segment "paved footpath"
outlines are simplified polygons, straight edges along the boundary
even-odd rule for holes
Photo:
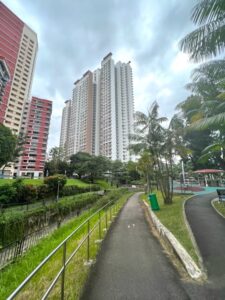
[[[204,265],[206,268],[208,276],[208,282],[207,287],[209,290],[209,294],[213,297],[210,299],[225,299],[225,219],[220,216],[211,206],[211,199],[216,198],[216,194],[209,194],[202,196],[196,196],[187,201],[185,208],[187,218],[200,250],[203,260]]]
[[[200,287],[192,283],[186,283],[180,279],[180,277],[163,251],[161,246],[157,240],[151,233],[149,226],[145,219],[144,213],[138,200],[138,195],[134,194],[130,199],[113,225],[102,246],[97,262],[93,267],[88,281],[86,285],[81,299],[84,300],[90,299],[95,300],[124,300],[141,299],[139,300],[151,299],[155,300],[162,299],[215,299],[211,297],[207,298],[206,290],[202,286]]]

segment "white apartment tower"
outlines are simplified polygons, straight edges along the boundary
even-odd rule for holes
[[[117,150],[118,142],[116,134],[116,111],[115,78],[115,68],[111,52],[102,60],[101,66],[100,85],[100,131],[99,135],[100,149],[99,154],[107,157],[113,160],[117,160]]]
[[[133,94],[133,89],[132,70],[129,62],[125,63],[118,62],[115,67],[116,94],[116,121],[117,127],[116,125],[117,135],[117,159],[123,161],[127,161],[131,160],[130,153],[127,148],[129,144],[129,136],[133,131],[133,114],[134,110],[133,105],[134,105]]]
[[[62,133],[62,127],[61,132],[62,138],[59,140],[61,145],[63,139],[68,139],[69,143],[68,150],[64,147],[66,152],[66,156],[69,157],[73,154],[79,152],[86,152],[92,154],[93,134],[93,76],[92,72],[88,71],[83,75],[83,77],[75,82],[75,86],[73,90],[72,106],[71,109],[70,118],[68,122],[69,126],[68,136],[65,137],[65,134]],[[62,126],[65,122],[65,118],[62,118]]]
[[[62,119],[61,129],[60,142],[60,147],[65,149],[65,152],[69,151],[68,150],[68,144],[69,130],[69,126],[71,110],[71,100],[67,100],[66,102],[65,100],[65,107],[63,108]]]
[[[118,159],[124,162],[130,160],[131,158],[128,148],[129,144],[129,134],[132,133],[134,108],[132,72],[130,62],[126,63],[119,62],[115,64],[111,53],[104,57],[101,63],[101,68],[94,71],[93,73],[89,71],[85,73],[81,79],[76,81],[73,93],[73,97],[70,107],[66,102],[66,106],[63,111],[62,119],[60,145],[64,147],[66,152],[67,157],[81,151],[96,155],[102,155],[114,160]],[[68,148],[64,146],[66,141],[69,141]],[[70,111],[66,115],[65,110]],[[69,127],[69,131],[64,129]]]

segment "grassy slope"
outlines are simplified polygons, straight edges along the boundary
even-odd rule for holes
[[[95,183],[101,187],[101,189],[112,189],[113,188],[107,181],[99,179],[100,180],[96,180]]]
[[[174,235],[184,247],[197,264],[198,264],[198,257],[195,251],[195,249],[193,245],[187,228],[184,220],[183,213],[183,203],[187,196],[179,195],[174,195],[173,200],[173,204],[169,205],[165,205],[163,202],[163,197],[162,199],[161,193],[157,192],[157,197],[160,208],[160,210],[155,212],[157,216],[160,220]],[[148,197],[144,194],[143,199],[145,199]]]
[[[90,185],[78,179],[67,179],[67,181],[66,185],[75,185],[81,187],[85,187]],[[24,183],[30,185],[39,185],[43,184],[43,179],[24,179]],[[0,185],[9,184],[13,183],[16,180],[14,179],[0,179]]]
[[[0,300],[6,299],[9,295],[25,278],[58,244],[63,240],[91,214],[95,211],[93,209],[88,212],[85,212],[79,217],[70,221],[66,224],[57,230],[51,235],[47,237],[42,239],[39,244],[33,247],[26,252],[24,256],[18,259],[15,263],[10,265],[0,272]],[[38,290],[46,289],[49,283],[47,278],[52,277],[52,270],[54,270],[61,266],[62,256],[58,255],[53,259],[55,260],[43,269],[45,281],[40,278],[34,278],[34,283],[32,279],[32,285],[28,291],[28,299],[33,296],[29,293],[35,293],[35,289]],[[74,282],[70,284],[73,288],[73,299],[77,299],[88,274],[87,270],[83,270],[83,264],[82,255],[85,256],[86,254],[86,248],[85,246],[82,252],[81,250],[81,257],[82,262],[77,264],[79,268],[76,271],[75,278],[79,277],[79,280],[76,280],[77,285],[75,289]],[[84,228],[79,234],[76,238],[75,242],[79,241],[84,233],[88,229]],[[121,201],[123,201],[129,197],[133,193],[127,193],[121,197]],[[95,255],[97,251],[95,246]],[[72,271],[70,271],[74,273],[74,266]],[[40,282],[42,282],[42,286],[40,286]],[[70,273],[68,270],[68,276]],[[70,275],[68,279],[70,281]],[[96,216],[97,221],[98,216]],[[73,249],[75,247],[73,244]],[[31,299],[35,299],[36,295],[35,297]],[[103,223],[102,228],[103,230]]]
[[[218,201],[214,201],[216,202],[213,202],[214,207],[225,217],[225,203],[224,202],[222,203]]]

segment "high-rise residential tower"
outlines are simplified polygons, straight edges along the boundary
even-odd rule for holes
[[[113,160],[117,160],[117,150],[118,142],[116,134],[116,99],[115,72],[115,68],[111,52],[102,60],[101,66],[100,85],[100,119],[99,146],[100,148],[98,153]]]
[[[38,178],[43,177],[44,169],[44,165],[47,147],[48,135],[49,131],[50,121],[52,110],[52,101],[35,97],[32,97],[32,100],[30,102],[26,102],[24,109],[21,131],[26,137],[26,142],[23,153],[19,158],[19,160],[15,168],[15,175],[20,176],[27,176],[31,178]]]
[[[24,146],[24,150],[16,163],[10,162],[4,170],[4,175],[12,177],[12,175],[26,176],[38,178],[43,176],[44,167],[44,163],[46,155],[47,144],[52,105],[51,101],[34,97],[30,100],[30,95],[34,69],[38,45],[36,33],[11,11],[0,1],[0,55],[8,69],[10,79],[4,88],[4,94],[1,99],[0,104],[0,122],[11,129],[16,135],[23,134],[27,137]]]
[[[1,104],[3,96],[4,96],[6,86],[10,79],[10,73],[7,65],[3,56],[2,58],[0,55],[0,104]]]
[[[65,153],[69,152],[68,151],[69,143],[68,139],[69,137],[70,119],[71,109],[71,100],[67,100],[66,102],[65,100],[65,107],[63,108],[62,119],[61,129],[60,142],[60,147],[64,149]]]
[[[18,134],[20,129],[22,118],[22,114],[25,103],[29,97],[31,86],[38,45],[36,33],[31,29],[11,11],[0,1],[0,56],[3,57],[9,69],[11,80],[6,86],[4,95],[0,104],[0,123],[2,123],[11,129],[16,134]]]
[[[66,156],[70,156],[75,153],[80,152],[86,152],[92,154],[93,140],[93,75],[91,71],[87,71],[82,78],[78,80],[74,83],[75,87],[74,86],[73,92],[71,112],[69,123],[69,133],[68,131],[69,139],[68,137],[69,142],[68,153],[66,151]],[[62,138],[59,143],[62,144]],[[63,118],[63,122],[66,120]],[[62,127],[61,130],[62,133]]]
[[[89,71],[85,73],[83,77],[75,82],[75,87],[73,91],[73,99],[70,106],[66,105],[63,112],[61,131],[60,145],[64,145],[64,140],[69,140],[69,147],[64,147],[68,158],[73,154],[81,151],[96,155],[102,155],[114,160],[118,159],[122,161],[129,161],[131,158],[128,147],[129,145],[129,134],[132,133],[133,123],[134,101],[133,92],[132,69],[129,62],[125,63],[118,62],[115,65],[111,52],[102,59],[101,68],[94,71],[93,73]],[[65,126],[69,126],[69,130],[65,131]],[[70,114],[64,112],[68,110]]]
[[[132,69],[129,62],[125,63],[118,62],[115,67],[116,94],[116,121],[117,127],[116,125],[117,135],[117,159],[123,161],[127,161],[131,159],[130,154],[127,148],[129,144],[129,136],[133,131],[133,115],[134,109],[133,104],[134,106],[133,99],[133,88]]]

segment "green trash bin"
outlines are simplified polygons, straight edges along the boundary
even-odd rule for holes
[[[149,195],[149,199],[151,206],[152,210],[159,210],[160,209],[158,203],[157,199],[156,194],[151,194]]]

